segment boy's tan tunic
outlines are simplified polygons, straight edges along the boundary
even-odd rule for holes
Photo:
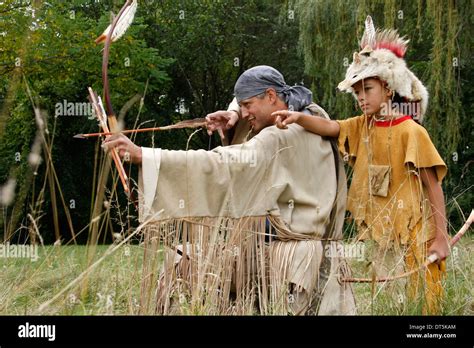
[[[349,285],[337,282],[345,269],[343,260],[338,256],[329,254],[330,244],[340,243],[345,209],[346,185],[343,166],[339,160],[339,188],[336,178],[334,156],[330,142],[293,124],[283,131],[274,126],[265,128],[245,144],[216,148],[211,151],[171,151],[159,149],[143,148],[143,161],[139,182],[141,193],[140,220],[144,221],[156,212],[163,211],[154,221],[154,225],[166,225],[171,221],[195,222],[204,226],[235,226],[228,234],[222,232],[213,238],[220,241],[224,233],[227,239],[224,249],[233,243],[238,246],[241,253],[249,249],[247,256],[225,261],[225,251],[220,249],[208,272],[215,274],[222,268],[220,262],[235,262],[237,269],[240,262],[247,262],[254,257],[259,260],[240,266],[249,268],[247,273],[257,274],[256,278],[252,278],[255,283],[237,290],[237,300],[247,296],[256,300],[259,305],[258,311],[263,314],[309,313],[316,314],[354,314],[355,308],[352,291]],[[278,236],[269,243],[264,241],[264,233],[269,231],[269,223]],[[216,314],[234,313],[246,315],[246,311],[227,311],[224,304]],[[171,313],[171,303],[156,310],[162,313]],[[227,286],[221,280],[215,291],[225,293]],[[192,261],[183,272],[187,272],[189,279],[193,279]],[[255,254],[265,248],[266,259],[259,259]],[[183,253],[191,253],[196,248],[188,244]],[[189,241],[192,232],[178,232]],[[193,290],[187,290],[186,301],[193,296]],[[256,247],[243,243],[254,239]],[[170,256],[171,263],[182,259]],[[211,245],[200,241],[201,248]],[[244,229],[235,227],[241,223],[245,225]],[[166,274],[159,280],[166,283]],[[164,267],[174,273],[169,264]],[[206,233],[199,229],[194,234]],[[184,241],[175,239],[172,244]],[[161,233],[167,228],[156,229]],[[170,284],[166,291],[173,291]],[[177,233],[175,226],[170,231]],[[334,228],[329,227],[331,220]]]
[[[432,215],[427,193],[419,177],[419,169],[435,167],[439,183],[442,181],[447,171],[446,165],[438,153],[425,129],[407,116],[392,122],[374,122],[363,115],[339,121],[340,129],[338,140],[340,152],[354,169],[352,182],[349,192],[347,209],[350,211],[358,226],[360,239],[372,239],[384,247],[394,241],[398,244],[407,244],[410,240],[410,233],[422,219],[424,213],[427,218]],[[431,225],[430,228],[421,230],[416,237],[419,245],[434,237],[434,229]]]

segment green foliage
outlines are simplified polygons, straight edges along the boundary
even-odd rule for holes
[[[69,116],[57,115],[57,104],[87,102],[87,87],[91,86],[99,92],[102,88],[101,70],[102,58],[102,45],[95,45],[94,40],[106,28],[110,14],[103,9],[101,4],[82,1],[63,2],[57,1],[37,4],[25,2],[7,1],[1,8],[7,14],[0,23],[0,31],[3,35],[4,40],[0,54],[1,88],[0,123],[2,138],[0,145],[0,154],[4,160],[0,164],[0,182],[4,182],[9,175],[17,179],[17,191],[23,187],[30,187],[31,183],[24,180],[28,167],[27,160],[36,131],[36,127],[32,104],[26,92],[26,82],[30,87],[34,101],[45,113],[48,131],[55,138],[52,154],[59,180],[68,202],[74,198],[78,214],[73,214],[74,222],[80,226],[86,224],[93,170],[93,143],[79,143],[71,137],[77,133],[97,131],[97,122],[84,115]],[[165,91],[170,80],[165,70],[173,60],[161,57],[156,49],[149,47],[141,38],[147,29],[145,25],[139,24],[144,21],[138,17],[136,23],[122,39],[112,45],[109,70],[112,105],[122,105],[137,93],[143,94],[147,83],[148,92]],[[40,187],[44,180],[45,169],[43,164],[35,180]],[[20,152],[22,161],[14,164],[15,152]],[[50,222],[44,220],[46,231],[51,231]],[[45,202],[46,209],[50,209],[48,196]],[[26,198],[19,195],[17,199],[26,202]],[[52,240],[48,232],[45,237],[46,241]],[[60,218],[64,222],[63,214]]]
[[[149,96],[153,110],[143,118],[148,120],[153,116],[158,124],[168,124],[182,119],[202,117],[211,112],[226,108],[233,96],[233,86],[240,73],[253,66],[263,64],[274,66],[287,76],[289,84],[299,83],[304,79],[303,62],[297,54],[297,44],[298,28],[296,20],[281,23],[278,19],[282,4],[265,1],[251,1],[239,2],[227,0],[223,1],[168,1],[144,3],[138,10],[147,14],[144,18],[148,29],[144,37],[149,46],[156,47],[163,56],[175,58],[170,73],[172,77],[172,86],[167,94]],[[190,131],[182,131],[179,137],[176,132],[160,135],[155,142],[166,148],[184,149]],[[191,143],[192,147],[212,147],[220,142],[216,138],[209,140],[206,134],[198,134]],[[183,113],[178,112],[181,104]]]

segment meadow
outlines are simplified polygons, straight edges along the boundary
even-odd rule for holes
[[[38,259],[8,257],[0,259],[0,315],[135,315],[139,313],[140,299],[140,286],[142,270],[143,245],[137,244],[111,244],[92,247],[72,245],[38,247]],[[443,305],[443,315],[474,315],[473,288],[472,284],[474,265],[474,239],[467,234],[455,247],[447,262],[447,276],[444,281],[446,295]],[[385,282],[373,289],[371,284],[354,284],[358,315],[421,315],[421,303],[408,303],[393,295]],[[356,258],[349,259],[354,276],[363,273],[367,266],[367,261]]]

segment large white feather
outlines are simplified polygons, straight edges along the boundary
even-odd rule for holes
[[[376,39],[376,33],[373,21],[370,15],[368,15],[365,22],[365,30],[361,40],[361,48],[365,48],[368,44],[371,48],[375,49]]]
[[[118,20],[112,35],[111,41],[114,42],[118,40],[127,30],[133,21],[137,8],[137,0],[133,0],[133,1],[124,11]],[[111,29],[111,25],[109,25],[102,34],[97,40],[97,42],[101,42],[105,40]]]

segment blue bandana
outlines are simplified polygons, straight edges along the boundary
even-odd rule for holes
[[[256,96],[263,93],[269,88],[274,88],[277,93],[282,93],[284,96],[284,101],[287,105],[289,110],[299,111],[308,105],[312,103],[312,92],[308,89],[302,86],[296,86],[292,87],[287,85],[282,74],[277,70],[269,66],[262,65],[246,70],[238,79],[234,88],[234,93],[236,98],[239,103],[243,100]]]

